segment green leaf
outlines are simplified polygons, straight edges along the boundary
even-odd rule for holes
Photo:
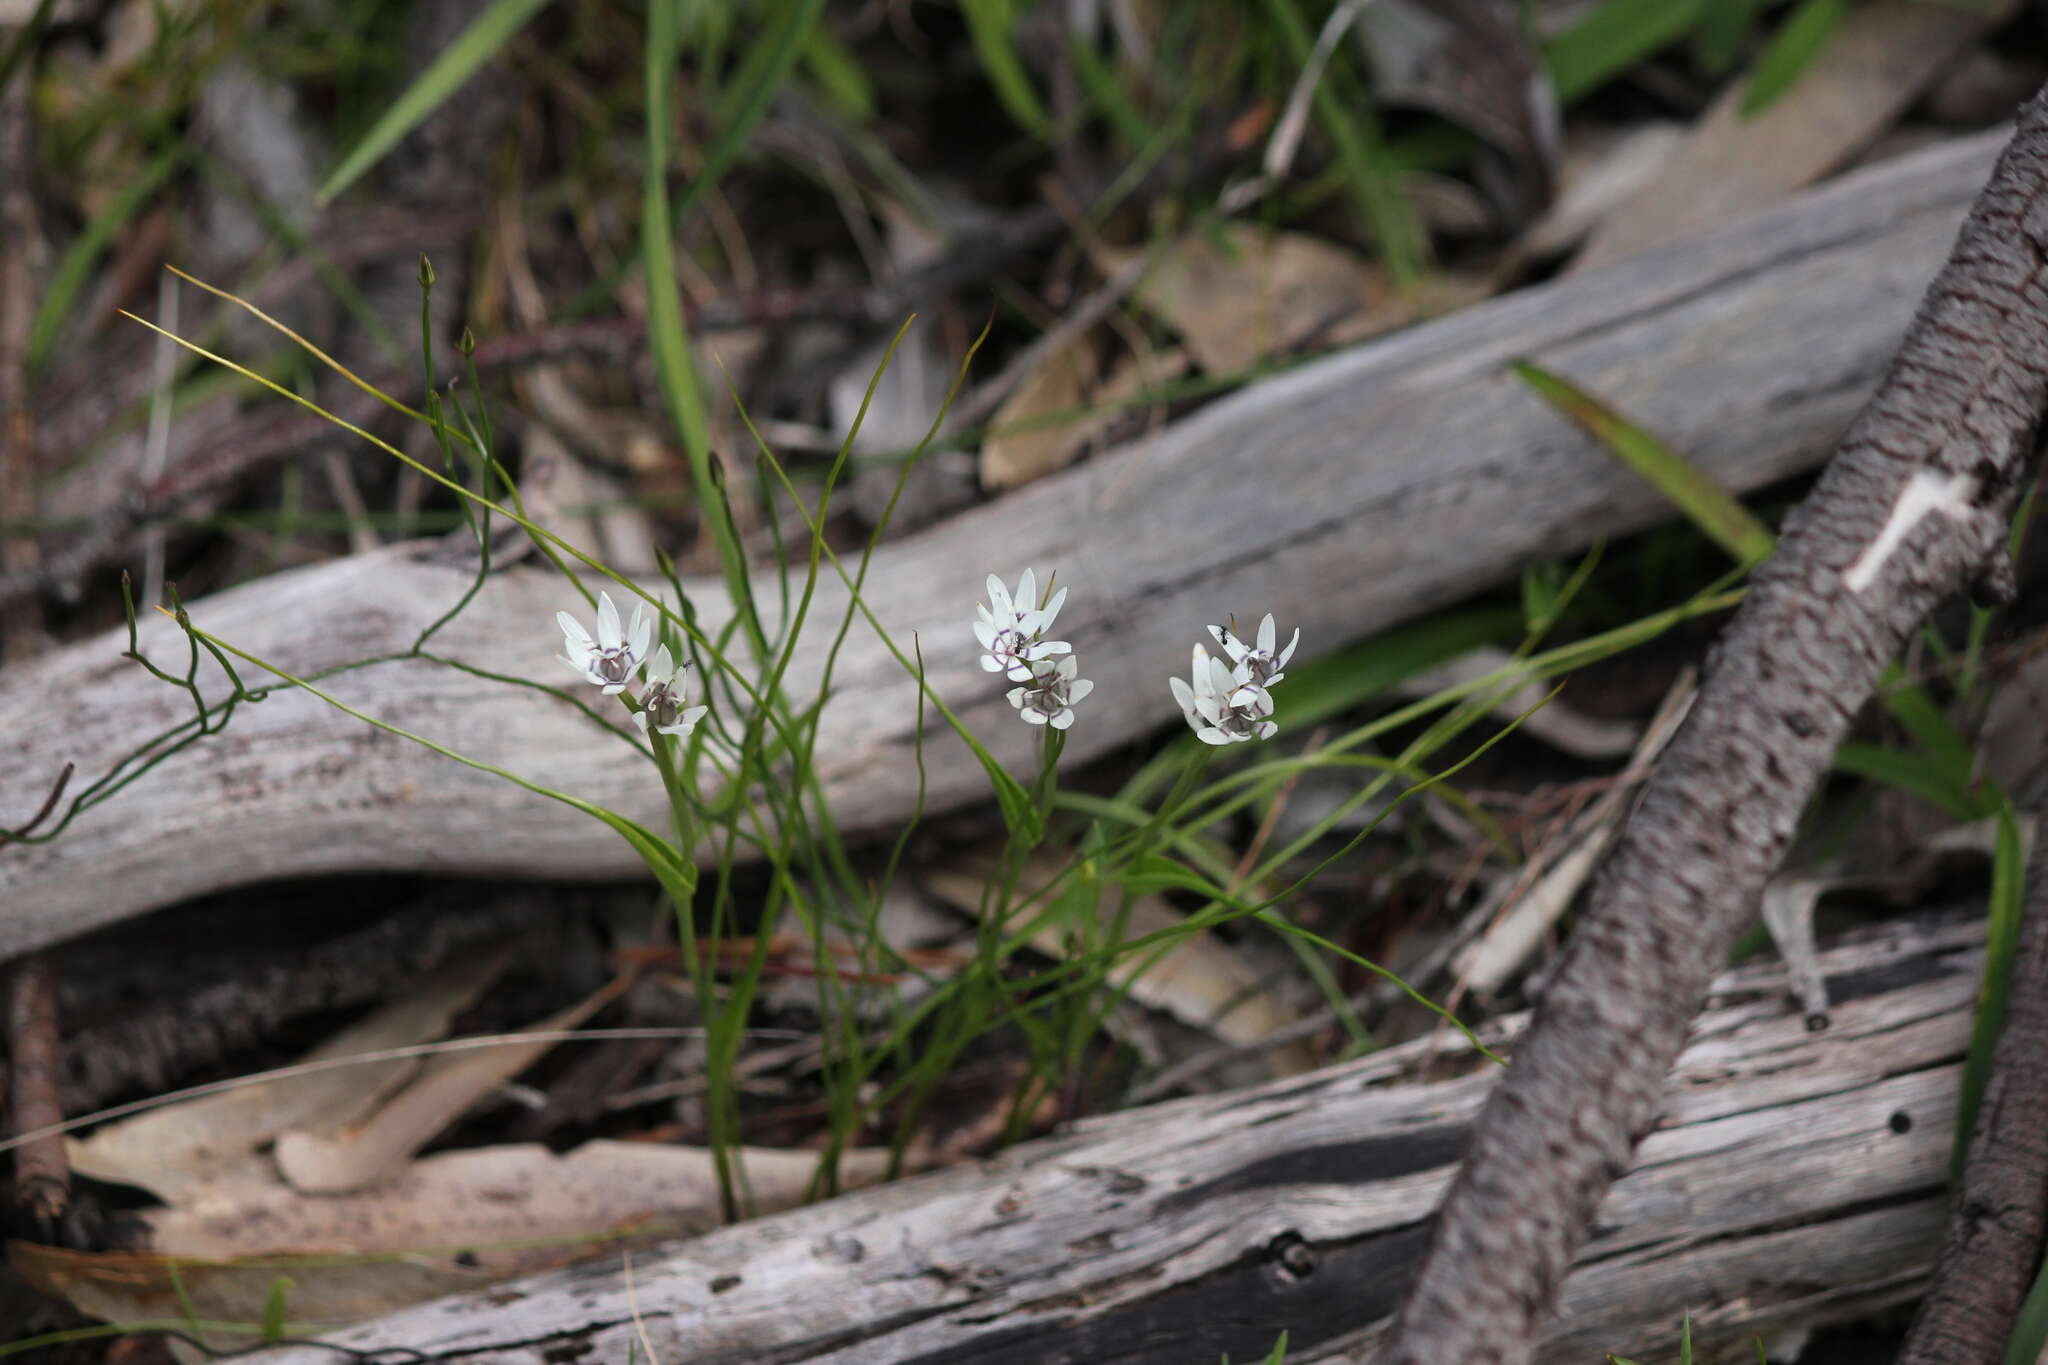
[[[316,202],[324,205],[368,170],[400,140],[436,110],[493,57],[533,18],[547,0],[493,0],[397,99],[353,147],[316,193]]]
[[[1775,544],[1773,534],[1734,498],[1663,443],[1575,385],[1527,361],[1513,361],[1510,367],[1536,394],[1607,446],[1623,463],[1658,490],[1707,535],[1745,567],[1767,557]]]
[[[1760,0],[1719,0],[1706,6],[1694,36],[1693,47],[1696,62],[1707,75],[1719,77],[1730,71],[1739,57],[1756,16]]]
[[[186,148],[176,147],[161,152],[137,174],[127,179],[71,243],[56,267],[33,320],[28,347],[28,364],[35,369],[45,360],[63,322],[73,314],[75,299],[115,234],[125,225],[186,156]]]
[[[1570,104],[1693,30],[1707,6],[1707,0],[1609,0],[1548,44],[1543,57],[1560,101]]]
[[[1980,799],[1953,781],[1945,764],[1923,753],[1904,751],[1873,744],[1851,741],[1839,746],[1833,763],[1836,770],[1891,786],[1931,805],[1957,820],[1980,819],[1985,813]]]
[[[1753,118],[1786,93],[1815,60],[1848,11],[1848,0],[1803,0],[1784,21],[1754,67],[1737,109],[1742,118]]]
[[[1016,18],[1011,0],[960,0],[971,39],[992,89],[1014,122],[1038,139],[1049,140],[1054,132],[1052,121],[1035,91],[1011,36]]]
[[[1923,687],[1905,681],[1903,672],[1896,663],[1888,665],[1880,680],[1879,697],[1894,719],[1909,733],[1921,751],[1950,787],[1968,795],[1973,808],[1972,819],[1993,813],[2000,801],[1998,796],[1983,797],[1972,794],[1976,785],[1976,752],[1970,743],[1964,738]]]
[[[847,116],[857,121],[867,121],[876,112],[876,95],[874,87],[857,60],[825,25],[819,24],[810,28],[803,45],[802,58],[805,68],[833,103]]]
[[[1959,1191],[1978,1110],[1992,1070],[1995,1049],[2005,1022],[2026,880],[2025,852],[2012,808],[2008,802],[1998,811],[1998,827],[1993,859],[1993,878],[1987,915],[1987,937],[1984,976],[1963,1075],[1956,1133],[1950,1161],[1950,1189]]]

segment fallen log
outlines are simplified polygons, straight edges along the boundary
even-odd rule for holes
[[[1867,397],[2004,137],[1994,132],[1879,165],[1703,237],[1488,303],[1264,380],[1153,436],[882,549],[865,595],[897,639],[923,638],[931,683],[1014,769],[1028,766],[1034,740],[1002,699],[1008,683],[978,671],[967,627],[982,574],[1033,565],[1075,589],[1059,623],[1097,687],[1068,743],[1076,762],[1173,719],[1166,683],[1207,621],[1275,612],[1317,655],[1457,599],[1538,558],[1644,526],[1668,514],[1665,504],[1506,374],[1506,361],[1525,354],[1600,394],[1689,454],[1724,487],[1749,490],[1814,465]],[[300,693],[241,710],[225,733],[180,751],[48,843],[0,850],[0,959],[209,890],[287,875],[379,869],[615,878],[639,871],[627,846],[555,805],[358,724]],[[457,547],[414,544],[276,575],[194,604],[202,627],[299,674],[402,649],[465,590],[470,568]],[[343,701],[462,751],[658,825],[659,787],[566,704],[418,661],[353,671],[333,683]],[[0,674],[0,825],[27,819],[68,760],[84,785],[191,712],[191,700],[119,659],[122,638],[108,634]],[[838,669],[820,737],[820,776],[851,831],[892,829],[916,795],[914,688],[900,666],[858,625]],[[497,575],[435,648],[482,669],[561,682],[551,613],[577,600],[558,578],[518,568]],[[941,732],[925,750],[934,809],[986,795],[986,782],[965,748]],[[814,627],[788,678],[794,696],[816,688],[828,631]],[[157,657],[183,660],[183,642],[166,623],[150,622],[144,643]],[[703,583],[690,588],[706,621],[721,618],[724,593]],[[835,622],[846,596],[828,582],[811,620]]]
[[[331,1336],[328,1345],[258,1355],[260,1365],[331,1365],[335,1347],[475,1365],[626,1360],[645,1330],[653,1359],[707,1365],[874,1365],[945,1361],[955,1365],[1262,1360],[1285,1329],[1292,1363],[1323,1361],[1374,1342],[1416,1262],[1428,1218],[1465,1147],[1468,1125],[1500,1073],[1458,1041],[1420,1041],[1306,1077],[1104,1117],[990,1159],[638,1253],[626,1275],[618,1257],[423,1305]],[[1981,920],[1902,922],[1831,946],[1819,960],[1833,996],[1830,1028],[1811,1032],[1776,961],[1725,972],[1669,1083],[1663,1116],[1603,1205],[1593,1240],[1575,1264],[1539,1359],[1577,1365],[1613,1350],[1638,1359],[1668,1353],[1688,1312],[1700,1360],[1754,1358],[1753,1335],[1779,1339],[1917,1297],[1940,1246],[1960,1073],[1983,959]],[[1525,1015],[1497,1026],[1508,1053]]]

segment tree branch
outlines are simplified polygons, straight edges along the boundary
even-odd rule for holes
[[[1995,1049],[1992,1074],[1979,1104],[1962,1187],[1951,1210],[1944,1249],[1899,1359],[1899,1365],[1979,1365],[2000,1360],[2034,1276],[2048,1214],[2048,858],[2044,858],[2039,818],[2029,817],[2035,833],[2028,883],[2014,951],[2004,1025]]]
[[[1850,429],[1818,486],[1795,513],[1712,659],[1698,701],[1593,892],[1591,907],[1544,993],[1530,1037],[1478,1123],[1473,1149],[1445,1201],[1423,1265],[1403,1304],[1382,1365],[1516,1365],[1531,1358],[1538,1328],[1606,1190],[1657,1116],[1664,1080],[1712,974],[1754,912],[1808,799],[1883,667],[1937,601],[2002,565],[2007,511],[2028,464],[2048,384],[2048,290],[2042,281],[2048,234],[2048,89],[2031,101],[1871,403]]]

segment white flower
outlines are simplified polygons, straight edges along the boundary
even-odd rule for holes
[[[1257,633],[1257,648],[1249,647],[1225,626],[1211,625],[1208,630],[1228,655],[1236,681],[1265,689],[1284,678],[1283,670],[1299,643],[1300,631],[1296,629],[1284,650],[1275,655],[1276,632],[1274,618],[1269,612],[1263,619]]]
[[[601,688],[604,695],[615,695],[622,691],[645,661],[652,634],[652,623],[642,603],[636,601],[629,626],[622,632],[618,611],[607,593],[599,593],[596,640],[568,611],[558,611],[556,619],[564,634],[566,654],[556,656],[590,683]]]
[[[687,706],[683,672],[691,666],[688,660],[677,666],[665,642],[657,648],[646,669],[647,687],[641,697],[642,709],[634,713],[632,719],[644,736],[651,725],[657,733],[676,736],[688,736],[709,709],[707,705]]]
[[[1058,614],[1068,593],[1064,586],[1053,593],[1044,606],[1039,608],[1034,570],[1023,571],[1014,600],[998,576],[990,574],[986,583],[990,605],[977,604],[979,618],[973,629],[984,650],[980,664],[985,671],[1002,672],[1012,681],[1027,682],[1034,678],[1036,665],[1056,655],[1072,652],[1069,642],[1042,639]]]
[[[1019,710],[1023,721],[1033,725],[1049,725],[1056,730],[1065,730],[1074,723],[1073,704],[1085,698],[1093,689],[1092,681],[1077,678],[1078,662],[1071,655],[1056,662],[1040,662],[1029,684],[1012,689],[1007,695],[1011,704]]]
[[[1223,660],[1209,655],[1199,643],[1192,650],[1192,685],[1178,677],[1170,678],[1170,687],[1188,723],[1204,743],[1223,745],[1271,737],[1279,727],[1268,718],[1274,709],[1271,697],[1264,687],[1240,680]]]

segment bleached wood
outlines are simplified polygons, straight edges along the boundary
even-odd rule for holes
[[[1320,1361],[1370,1341],[1413,1267],[1428,1217],[1462,1148],[1467,1125],[1498,1073],[1459,1047],[1438,1049],[1462,1076],[1419,1084],[1431,1052],[1426,1040],[1307,1077],[1105,1117],[1004,1156],[732,1228],[633,1258],[632,1290],[658,1360],[856,1365],[1215,1361],[1263,1359],[1281,1329],[1290,1332],[1290,1362]],[[1809,1033],[1777,963],[1727,972],[1670,1084],[1665,1116],[1603,1205],[1595,1239],[1576,1265],[1541,1359],[1575,1365],[1614,1350],[1639,1359],[1670,1351],[1681,1314],[1690,1312],[1703,1359],[1753,1357],[1747,1338],[1838,1321],[1917,1294],[1940,1243],[1945,1178],[1959,1079],[1981,964],[1981,927],[1954,921],[1900,926],[1824,952],[1821,963],[1836,995],[1832,1029]],[[367,1352],[399,1345],[467,1365],[624,1360],[637,1334],[617,1258],[472,1295],[442,1300],[339,1334],[338,1343]],[[261,1365],[327,1365],[333,1352],[307,1348],[264,1354]]]
[[[866,595],[903,644],[921,634],[933,684],[1008,763],[1025,768],[1036,740],[1002,700],[1008,683],[977,670],[968,624],[982,575],[1034,566],[1074,589],[1059,625],[1097,686],[1066,750],[1074,762],[1178,720],[1165,686],[1209,621],[1274,612],[1313,657],[1458,599],[1537,559],[1668,516],[1664,503],[1505,372],[1510,358],[1528,356],[1600,394],[1690,455],[1725,487],[1750,490],[1817,462],[1868,394],[2004,136],[1994,132],[1879,166],[1711,235],[1501,299],[1262,381],[1157,434],[883,549]],[[176,756],[48,845],[0,851],[0,958],[209,890],[285,875],[386,869],[569,877],[634,876],[638,866],[624,843],[569,811],[357,724],[303,695],[279,695],[238,716],[228,733]],[[399,649],[462,592],[466,565],[443,547],[412,545],[277,575],[195,604],[201,626],[297,672]],[[659,792],[648,771],[559,702],[410,662],[351,673],[333,685],[346,701],[464,751],[657,824]],[[65,759],[78,761],[81,784],[190,710],[187,700],[117,658],[122,641],[109,634],[0,674],[0,824],[27,818]],[[849,828],[892,829],[912,805],[913,689],[903,671],[859,624],[838,670],[820,741],[821,776]],[[576,600],[562,583],[524,567],[500,574],[437,646],[484,668],[563,682],[551,614]],[[935,729],[925,751],[935,809],[987,795],[986,782],[962,744]],[[826,630],[815,626],[788,679],[796,696],[815,686]],[[145,637],[159,659],[183,659],[172,629],[152,622]],[[812,621],[833,623],[845,596],[828,584]],[[719,618],[723,595],[709,584],[692,590],[707,620]]]

